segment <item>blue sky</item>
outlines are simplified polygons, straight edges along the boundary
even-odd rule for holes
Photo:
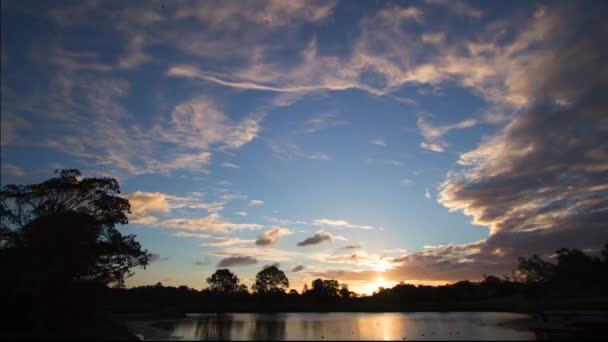
[[[278,262],[296,290],[317,277],[337,278],[361,293],[401,281],[436,284],[465,279],[480,279],[483,274],[510,274],[519,255],[550,253],[561,246],[596,250],[608,238],[605,230],[608,186],[606,102],[595,94],[606,88],[607,72],[601,60],[605,6],[599,2],[465,2],[430,0],[417,2],[360,1],[150,1],[2,2],[2,139],[1,144],[2,184],[36,182],[49,178],[56,168],[78,168],[87,176],[115,176],[133,206],[129,224],[121,229],[136,235],[142,246],[155,254],[155,262],[128,280],[128,286],[157,283],[203,288],[205,278],[221,266],[229,266],[248,286],[262,266]]]

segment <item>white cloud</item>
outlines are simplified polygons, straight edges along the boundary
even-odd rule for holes
[[[7,163],[2,163],[0,168],[2,174],[5,174],[17,177],[21,177],[26,175],[28,174],[19,167],[13,164]]]
[[[424,195],[426,199],[431,199],[432,197],[432,196],[428,188],[426,190],[425,188],[425,192]]]
[[[250,199],[249,204],[250,207],[262,205],[264,204],[264,201],[260,200],[251,200]]]
[[[375,145],[383,147],[386,147],[387,145],[384,139],[376,138],[378,139],[373,139],[369,141],[369,143]]]
[[[324,218],[320,219],[318,219],[313,222],[314,225],[321,226],[328,226],[330,227],[339,229],[350,228],[367,229],[367,230],[371,229],[375,229],[375,227],[367,225],[356,225],[349,222],[345,220],[335,220]]]
[[[307,152],[303,151],[301,147],[296,144],[290,143],[286,143],[272,142],[267,145],[276,156],[281,157],[292,158],[296,157],[314,160],[330,160],[331,158],[326,153],[318,152]]]
[[[157,226],[186,231],[206,231],[218,233],[221,233],[229,231],[248,230],[256,230],[262,228],[261,225],[249,223],[234,223],[227,221],[221,219],[220,215],[214,213],[202,218],[175,218],[162,221],[156,224]]]
[[[241,168],[237,165],[232,163],[226,162],[225,161],[222,165],[223,167],[228,168]]]
[[[275,245],[279,242],[282,237],[293,234],[293,231],[287,228],[278,227],[274,227],[259,235],[255,241],[256,245],[263,246]]]
[[[211,235],[202,233],[198,233],[186,232],[179,231],[171,235],[173,235],[179,237],[191,237],[203,239],[206,239],[211,237]]]
[[[431,125],[427,120],[428,114],[423,113],[418,117],[417,124],[421,135],[424,137],[425,141],[420,144],[422,148],[437,152],[443,152],[448,144],[441,140],[441,137],[452,130],[471,128],[477,124],[477,120],[470,118],[452,125],[436,126]]]
[[[248,216],[248,213],[243,211],[238,211],[240,212],[235,212],[235,214],[241,216],[245,217]]]
[[[203,246],[227,246],[240,245],[247,244],[251,243],[255,241],[255,239],[243,239],[236,237],[216,237],[213,241],[200,244]]]

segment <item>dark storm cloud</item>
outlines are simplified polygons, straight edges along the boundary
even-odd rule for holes
[[[321,244],[321,243],[333,241],[333,236],[329,233],[323,232],[319,232],[315,234],[315,235],[297,243],[298,244],[296,245],[301,247],[314,245]]]
[[[223,259],[219,262],[218,267],[245,266],[250,265],[257,264],[257,260],[255,257],[245,256],[237,255],[239,256],[234,256],[228,257]]]
[[[297,272],[302,271],[305,267],[302,265],[298,265],[292,269],[291,272]]]

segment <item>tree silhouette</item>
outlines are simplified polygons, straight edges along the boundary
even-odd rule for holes
[[[280,270],[275,266],[269,266],[257,273],[256,277],[256,281],[252,288],[257,294],[263,294],[261,295],[284,293],[289,286],[289,282],[284,272]]]
[[[227,269],[218,269],[215,273],[208,278],[206,280],[209,285],[208,290],[213,293],[218,294],[224,295],[235,294],[239,292],[244,289],[239,287],[239,281],[238,277]],[[246,291],[246,286],[244,290]]]
[[[7,267],[16,274],[22,286],[34,280],[39,283],[51,282],[64,283],[72,281],[86,280],[102,284],[124,285],[124,279],[132,274],[130,270],[137,266],[147,266],[150,261],[150,254],[143,250],[133,235],[124,236],[116,229],[115,224],[128,224],[127,215],[130,211],[129,201],[121,196],[118,182],[112,178],[82,178],[78,170],[55,171],[59,176],[38,184],[26,185],[6,185],[0,193],[0,251],[5,261],[3,267]]]
[[[523,277],[524,281],[532,283],[539,282],[547,282],[552,280],[554,275],[555,269],[555,265],[551,263],[545,261],[536,254],[535,254],[530,258],[520,257],[518,260],[517,272]]]
[[[326,299],[335,298],[339,297],[339,289],[340,285],[337,280],[327,280],[317,279],[312,282],[312,288],[306,293],[308,293],[319,299]]]

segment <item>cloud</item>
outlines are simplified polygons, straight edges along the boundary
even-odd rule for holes
[[[221,26],[230,23],[235,26],[239,22],[244,22],[259,27],[264,27],[280,28],[294,25],[306,22],[315,22],[324,20],[330,15],[336,5],[336,1],[307,1],[298,0],[287,3],[282,1],[266,1],[262,3],[254,4],[243,4],[238,1],[224,1],[220,4],[209,2],[187,4],[178,8],[175,14],[176,18],[193,18],[211,24]]]
[[[358,245],[347,245],[341,248],[343,250],[348,250],[357,249],[361,248],[361,246],[357,244]]]
[[[452,125],[436,126],[431,125],[426,118],[430,115],[422,113],[418,118],[417,123],[421,135],[424,137],[425,141],[420,144],[422,148],[437,152],[443,152],[448,144],[441,140],[441,137],[452,130],[471,128],[477,124],[477,120],[470,118]]]
[[[287,228],[274,227],[259,235],[255,241],[255,244],[259,246],[263,246],[276,245],[284,235],[285,236],[293,234],[293,231]]]
[[[161,255],[157,253],[150,253],[150,262],[152,263],[166,261],[170,259],[169,257],[161,257]]]
[[[386,147],[387,145],[384,139],[377,138],[377,139],[370,140],[369,143],[375,145],[383,147]]]
[[[250,200],[249,202],[249,206],[254,207],[252,206],[257,206],[265,204],[264,203],[264,201],[258,200]]]
[[[350,124],[350,122],[343,120],[338,120],[338,114],[332,111],[328,111],[315,115],[309,119],[298,129],[293,132],[295,134],[310,134],[318,132],[327,128],[332,127],[346,125]]]
[[[472,18],[477,19],[481,18],[483,15],[483,11],[471,5],[471,3],[466,1],[457,1],[435,0],[425,0],[425,4],[440,6],[444,8],[450,12],[455,14]]]
[[[423,33],[421,36],[421,40],[426,43],[433,44],[437,44],[442,43],[445,39],[446,36],[444,32],[436,32],[434,33]]]
[[[211,237],[211,235],[202,233],[183,232],[180,231],[173,234],[172,235],[179,237],[191,237],[203,239],[206,239]]]
[[[334,228],[340,229],[349,228],[353,228],[364,229],[368,230],[375,229],[375,227],[366,225],[358,225],[352,224],[349,222],[345,220],[335,220],[324,218],[320,219],[318,219],[313,222],[314,225],[321,226],[328,226]]]
[[[242,266],[246,266],[250,265],[257,264],[257,259],[253,257],[247,256],[232,256],[223,259],[219,262],[217,267],[223,267]]]
[[[409,179],[407,178],[400,181],[400,185],[404,187],[410,187],[414,185],[416,183],[411,179]]]
[[[26,175],[28,174],[19,167],[13,164],[7,163],[3,163],[0,167],[2,175],[3,174],[5,174],[17,177],[21,177]]]
[[[428,188],[426,190],[425,188],[425,192],[424,195],[426,199],[431,199],[432,197],[432,196]]]
[[[321,231],[316,233],[311,237],[307,238],[304,240],[297,243],[297,246],[303,247],[308,246],[320,244],[325,242],[329,242],[333,241],[333,237],[330,233],[324,232]]]
[[[403,166],[403,163],[398,161],[392,160],[383,160],[382,162],[385,164],[389,165],[398,166]]]
[[[206,266],[211,265],[211,259],[208,257],[203,258],[205,259],[200,260],[196,260],[193,264],[197,266]]]
[[[243,211],[238,211],[240,212],[235,212],[235,214],[241,216],[245,217],[248,216],[248,213]]]
[[[241,256],[245,255],[247,256],[254,257],[259,260],[264,260],[272,262],[276,262],[289,261],[295,258],[301,257],[300,253],[290,251],[267,247],[268,248],[260,248],[255,246],[253,247],[230,247],[227,249],[216,251],[209,252],[210,256],[211,255],[222,257],[233,256]]]
[[[135,191],[126,196],[131,206],[131,212],[130,219],[132,223],[148,225],[158,223],[162,216],[168,214],[174,209],[180,208],[203,209],[209,212],[214,213],[223,210],[223,202],[205,202],[201,194],[195,193],[191,193],[187,196],[178,196],[157,192],[149,192]]]
[[[254,242],[256,240],[250,239],[243,239],[236,237],[217,237],[219,238],[214,238],[214,241],[201,244],[201,245],[206,246],[229,246],[246,244]]]
[[[241,168],[237,165],[232,163],[226,162],[225,161],[222,165],[223,167],[228,168]]]
[[[460,155],[459,162],[465,169],[450,172],[440,188],[438,201],[452,211],[461,211],[472,218],[473,223],[489,227],[490,235],[487,239],[463,245],[436,246],[401,258],[402,264],[393,270],[395,276],[405,278],[458,280],[463,279],[480,279],[483,274],[508,274],[516,267],[517,257],[535,253],[546,256],[561,248],[598,249],[608,238],[608,232],[605,228],[608,221],[608,185],[605,180],[608,173],[606,141],[608,122],[605,115],[608,101],[604,95],[608,89],[608,77],[602,72],[605,63],[600,56],[608,51],[605,45],[597,45],[604,19],[596,11],[573,2],[537,13],[507,49],[528,53],[528,65],[524,72],[518,72],[516,83],[513,74],[506,78],[511,95],[521,99],[518,112],[502,130],[485,140],[476,148]],[[567,36],[561,34],[563,27],[569,27],[572,34]]]
[[[157,223],[156,225],[173,229],[198,232],[199,231],[205,231],[219,233],[230,231],[247,230],[256,230],[261,228],[261,226],[257,224],[245,223],[234,223],[227,221],[221,219],[220,215],[214,213],[202,218],[178,218],[168,219]]]
[[[325,153],[319,152],[313,152],[311,153],[303,151],[301,147],[298,144],[288,143],[272,142],[267,145],[270,149],[276,156],[281,157],[289,158],[290,159],[295,157],[308,159],[315,160],[331,160],[330,156]]]
[[[291,271],[292,272],[299,272],[303,270],[304,270],[305,267],[302,265],[298,265],[294,267]]]

